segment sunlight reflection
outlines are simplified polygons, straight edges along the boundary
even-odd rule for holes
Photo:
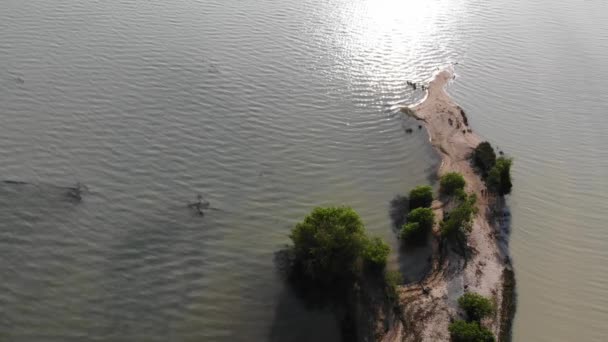
[[[415,41],[424,39],[424,37],[432,35],[436,27],[435,23],[442,7],[443,1],[399,0],[366,0],[363,4],[361,11],[362,16],[359,24],[364,30],[361,38],[369,44],[375,44],[379,40],[394,39],[396,36],[403,40],[410,41]]]

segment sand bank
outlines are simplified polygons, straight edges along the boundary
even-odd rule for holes
[[[483,196],[481,191],[485,189],[485,184],[472,168],[469,161],[469,156],[473,149],[483,140],[470,130],[465,112],[454,102],[444,88],[454,77],[453,68],[447,68],[436,73],[426,89],[426,96],[421,102],[403,111],[424,122],[432,144],[441,156],[441,165],[438,171],[439,175],[453,171],[461,173],[466,181],[466,192],[477,194],[479,213],[474,217],[473,227],[468,239],[470,254],[465,258],[449,248],[442,248],[437,241],[434,247],[436,251],[432,271],[421,283],[404,286],[399,289],[400,301],[404,315],[405,326],[397,328],[387,334],[382,341],[449,341],[448,326],[451,320],[461,318],[456,301],[465,291],[476,292],[493,299],[497,307],[496,314],[483,322],[498,336],[504,336],[504,330],[510,329],[510,317],[502,317],[510,314],[503,307],[503,292],[504,274],[508,273],[511,269],[507,246],[507,233],[495,219],[497,211],[501,213],[504,207],[504,199],[491,196]],[[439,221],[443,216],[444,202],[434,201],[433,206]]]

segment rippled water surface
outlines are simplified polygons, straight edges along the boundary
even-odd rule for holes
[[[418,100],[423,93],[406,88],[406,80],[423,81],[439,66],[456,61],[459,78],[449,89],[469,114],[474,129],[515,158],[512,249],[516,267],[519,300],[514,332],[515,341],[604,341],[608,334],[608,233],[605,223],[608,206],[608,99],[608,25],[608,4],[598,0],[484,2],[469,0],[337,0],[271,1],[267,0],[137,1],[4,1],[0,14],[0,179],[28,181],[28,185],[0,183],[0,341],[332,341],[339,335],[331,314],[307,310],[279,280],[272,254],[287,243],[289,229],[315,205],[348,203],[360,212],[369,230],[397,246],[389,217],[390,200],[417,184],[427,183],[438,161],[417,123],[398,114],[398,105]],[[200,192],[213,208],[202,219],[186,207]],[[79,181],[89,186],[82,203],[68,199],[65,188]],[[414,280],[421,265],[402,265]],[[399,267],[398,255],[392,255],[392,267]]]

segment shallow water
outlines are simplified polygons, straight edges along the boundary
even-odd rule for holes
[[[424,81],[436,67],[457,61],[458,81],[449,88],[470,116],[473,128],[515,158],[512,250],[516,267],[519,298],[514,334],[515,341],[601,341],[607,335],[608,237],[603,222],[608,201],[608,156],[605,147],[608,71],[602,57],[608,52],[607,5],[599,1],[534,2],[512,1],[505,5],[474,1],[259,1],[84,2],[35,0],[26,2],[8,1],[0,14],[0,178],[27,181],[30,185],[0,184],[0,339],[15,341],[134,341],[250,341],[255,340],[294,341],[335,340],[338,332],[330,314],[308,311],[282,284],[273,266],[273,254],[288,242],[288,230],[315,205],[348,203],[360,212],[369,230],[397,246],[389,214],[391,199],[417,184],[426,183],[438,161],[416,123],[398,113],[398,105],[418,100],[422,94],[407,88],[405,80]],[[185,207],[200,193],[216,208],[200,218]],[[80,181],[90,187],[81,204],[68,199],[64,188]],[[394,254],[391,267],[398,267],[400,257]],[[413,278],[421,270],[411,265]]]

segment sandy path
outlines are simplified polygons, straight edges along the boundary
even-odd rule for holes
[[[468,158],[471,152],[483,139],[470,131],[462,110],[451,98],[444,88],[455,75],[450,67],[437,73],[428,85],[426,97],[418,104],[405,111],[424,122],[432,144],[440,154],[442,159],[438,174],[454,171],[461,173],[467,182],[466,191],[477,194],[479,212],[474,219],[472,231],[467,241],[473,253],[467,261],[452,251],[448,251],[443,261],[435,260],[433,270],[421,284],[400,287],[400,299],[405,315],[406,326],[399,339],[384,339],[395,341],[449,341],[448,327],[450,320],[459,318],[456,299],[466,291],[472,291],[493,298],[498,309],[502,305],[502,272],[509,264],[505,257],[506,249],[501,248],[496,236],[502,237],[487,218],[489,205],[496,203],[496,199],[482,196],[485,185],[477,174],[472,170]],[[484,322],[498,336],[500,326],[500,308],[496,315]],[[443,203],[436,201],[433,206],[439,220],[443,217],[442,212]],[[424,294],[422,288],[428,288],[430,293]]]

